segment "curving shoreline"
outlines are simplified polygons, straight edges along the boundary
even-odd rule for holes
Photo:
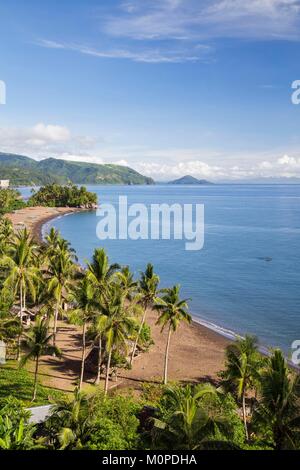
[[[187,325],[182,325],[172,339],[170,350],[170,380],[189,381],[198,381],[204,378],[217,380],[217,373],[224,367],[224,353],[226,347],[232,340],[213,329],[200,323],[200,320],[194,319],[191,326]],[[130,386],[134,386],[141,381],[154,380],[161,377],[165,350],[166,332],[160,333],[160,328],[156,324],[156,313],[150,310],[147,322],[151,325],[152,336],[155,344],[150,349],[148,353],[139,355],[136,359],[134,368],[129,371],[125,371],[122,375],[126,382],[130,381]],[[50,208],[38,206],[19,210],[7,215],[13,223],[15,229],[25,226],[37,240],[42,241],[42,233],[43,227],[47,222],[60,216],[84,210],[85,209],[59,208]]]
[[[15,230],[26,227],[31,233],[34,238],[41,242],[42,240],[42,229],[44,224],[53,219],[60,216],[77,212],[85,210],[85,209],[74,208],[66,207],[58,207],[60,208],[52,207],[36,206],[34,207],[27,207],[23,209],[17,210],[13,212],[5,215],[12,221]]]

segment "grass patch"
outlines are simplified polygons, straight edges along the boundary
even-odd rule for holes
[[[23,402],[26,407],[32,405],[31,398],[32,400],[33,384],[33,374],[24,369],[18,369],[15,362],[12,361],[0,367],[0,406],[2,401],[9,396],[13,396]],[[66,395],[63,392],[55,390],[51,388],[38,384],[37,397],[34,403],[35,406],[47,404],[52,401],[56,401]]]

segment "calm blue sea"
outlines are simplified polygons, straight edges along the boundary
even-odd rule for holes
[[[87,212],[66,216],[50,222],[47,227],[54,226],[68,239],[76,250],[82,264],[90,257],[95,247],[105,246],[111,261],[130,266],[137,276],[149,261],[153,263],[164,287],[177,283],[181,284],[183,297],[191,298],[190,309],[195,317],[227,330],[243,334],[247,332],[256,334],[264,345],[280,346],[289,354],[292,341],[300,338],[300,185],[243,185],[181,186],[159,185],[154,186],[90,186],[90,190],[97,192],[100,202],[116,204],[120,195],[127,195],[129,203],[143,203],[148,206],[152,203],[196,203],[205,205],[205,244],[201,251],[185,251],[183,241],[165,240],[109,240],[101,243],[96,236],[97,217],[95,212]]]

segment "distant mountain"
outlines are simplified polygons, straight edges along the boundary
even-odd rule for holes
[[[65,184],[71,181],[76,184],[124,184],[128,185],[143,184],[154,184],[152,178],[146,177],[131,168],[123,166],[111,164],[96,164],[81,162],[76,162],[50,158],[39,161],[20,155],[0,153],[0,179],[9,179],[12,185],[43,185],[51,183]]]
[[[201,185],[214,184],[210,182],[202,179],[200,180],[192,176],[188,175],[187,175],[168,183],[170,184],[179,185]]]

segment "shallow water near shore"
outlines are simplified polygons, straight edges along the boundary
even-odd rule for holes
[[[162,287],[179,283],[182,287],[182,296],[191,298],[190,309],[194,317],[202,320],[215,329],[227,335],[232,331],[240,334],[251,333],[258,336],[262,344],[282,347],[288,355],[291,351],[291,343],[300,337],[300,185],[240,185],[182,186],[158,185],[154,186],[91,186],[87,188],[97,193],[100,203],[117,204],[119,195],[126,195],[129,203],[144,203],[148,208],[151,203],[205,204],[205,247],[199,251],[185,251],[184,240],[97,240],[96,227],[99,220],[95,211],[71,214],[51,221],[44,226],[44,231],[53,226],[61,231],[62,235],[69,240],[83,263],[91,257],[94,247],[105,246],[112,262],[129,265],[136,275],[151,261],[161,278]]]

